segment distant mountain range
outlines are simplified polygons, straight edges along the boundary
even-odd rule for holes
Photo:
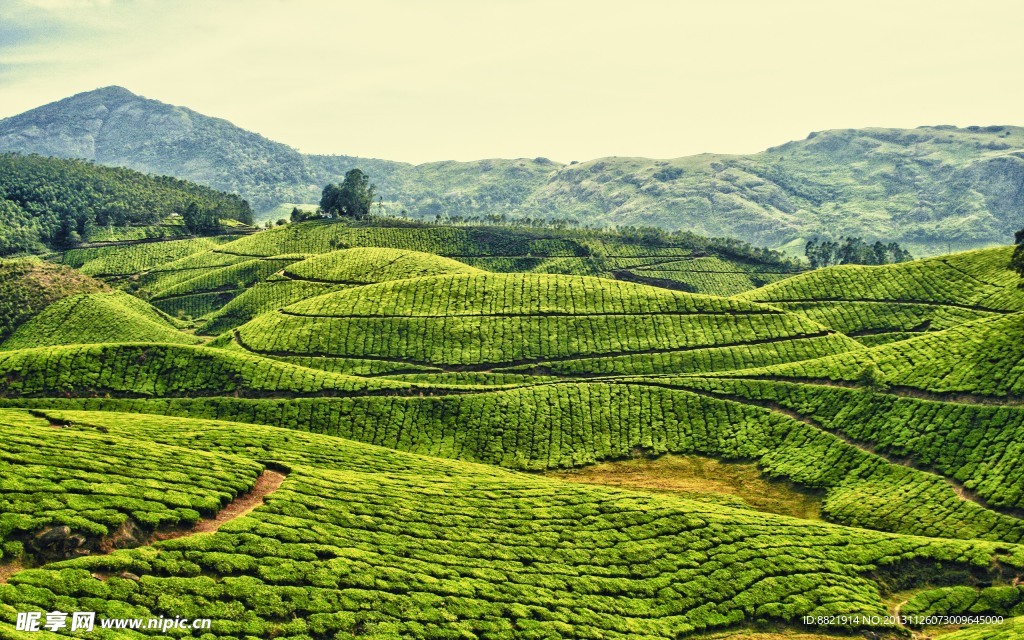
[[[1005,126],[955,128],[829,130],[752,155],[701,155],[668,160],[612,157],[565,165],[544,158],[416,164],[346,156],[308,155],[218,119],[136,95],[118,86],[79,94],[0,121],[0,150],[77,158],[179,177],[243,195],[257,211],[269,211],[281,203],[316,203],[322,187],[356,165],[369,173],[383,198],[414,217],[499,215],[565,217],[596,225],[646,225],[689,230],[709,236],[734,236],[763,246],[796,245],[813,236],[861,235],[868,239],[898,240],[920,254],[1012,242],[1012,232],[1024,226],[1024,128]]]

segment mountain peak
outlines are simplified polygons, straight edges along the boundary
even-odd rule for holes
[[[71,98],[92,95],[97,96],[121,98],[142,98],[140,96],[123,87],[116,85],[111,85],[80,93]]]

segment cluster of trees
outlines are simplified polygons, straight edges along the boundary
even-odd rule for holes
[[[342,216],[355,219],[364,219],[369,217],[371,208],[374,203],[376,188],[370,181],[369,176],[358,168],[347,171],[340,186],[330,182],[323,190],[320,205],[321,213],[331,216]]]
[[[190,232],[194,234],[211,233],[220,228],[220,221],[218,215],[214,210],[206,209],[202,209],[194,202],[190,202],[182,213],[183,223]]]
[[[812,268],[816,268],[844,264],[881,265],[910,261],[914,258],[908,251],[895,242],[884,243],[879,240],[870,245],[858,237],[845,237],[837,241],[813,239],[806,244],[805,254],[810,263]]]
[[[252,211],[248,203],[239,197],[171,177],[146,175],[129,169],[103,167],[85,161],[6,153],[0,155],[0,256],[44,251],[48,248],[68,247],[88,240],[105,228],[154,225],[159,224],[171,213],[182,214],[193,233],[206,233],[216,227],[216,220],[233,219],[248,224],[252,223]]]

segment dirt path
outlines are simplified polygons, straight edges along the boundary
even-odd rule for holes
[[[159,532],[152,533],[144,543],[180,538],[200,533],[210,533],[215,532],[226,523],[246,515],[263,504],[265,497],[278,489],[286,478],[285,474],[267,469],[263,471],[250,491],[237,497],[229,503],[213,517],[202,519],[189,528],[180,530]],[[0,565],[0,584],[5,584],[11,576],[27,567],[17,563]],[[109,578],[107,574],[100,572],[93,575],[104,579]],[[103,549],[108,552],[114,549]]]
[[[286,476],[276,471],[264,470],[258,478],[256,483],[252,490],[245,494],[238,496],[222,509],[212,518],[205,518],[199,521],[189,529],[166,532],[158,532],[153,535],[153,540],[165,540],[179,538],[199,533],[209,533],[217,531],[222,525],[235,519],[246,515],[264,503],[264,498],[278,489],[283,482]]]
[[[14,563],[0,565],[0,584],[6,584],[10,576],[25,568],[16,562]]]

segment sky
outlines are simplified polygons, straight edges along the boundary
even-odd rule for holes
[[[601,0],[378,0],[360,2],[299,0],[0,0],[0,118],[74,94],[116,84],[141,95],[219,117],[308,153],[334,153],[415,162],[542,156],[564,162],[608,156],[680,157],[704,152],[751,153],[824,129],[886,126],[1023,124],[1024,87],[1018,65],[1024,58],[1024,4],[1016,0],[882,0],[640,0],[609,2]]]

